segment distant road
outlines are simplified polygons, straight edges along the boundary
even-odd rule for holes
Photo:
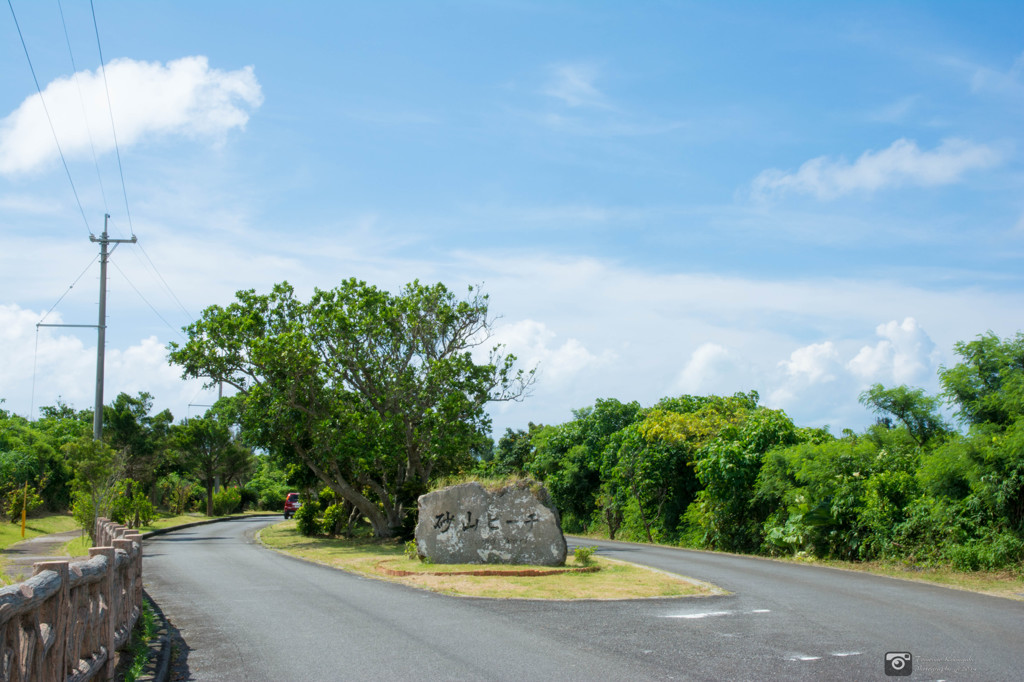
[[[449,598],[286,558],[254,544],[255,531],[276,519],[238,519],[179,531],[145,541],[145,586],[191,647],[188,662],[194,680],[319,680],[364,679],[429,680],[624,680],[665,679],[722,680],[810,679],[886,680],[883,661],[886,652],[911,652],[915,679],[1019,680],[1024,669],[1024,603],[856,573],[718,554],[586,540],[601,553],[712,582],[734,594],[700,599],[658,599],[623,602],[552,602]]]

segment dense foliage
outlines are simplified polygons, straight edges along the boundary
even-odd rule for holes
[[[22,512],[72,511],[86,528],[99,513],[136,526],[156,514],[201,511],[223,514],[254,508],[280,510],[287,492],[300,491],[304,505],[296,519],[306,534],[399,534],[411,501],[426,484],[453,474],[532,477],[545,482],[568,532],[752,553],[948,565],[964,570],[1020,567],[1024,556],[1024,333],[1004,340],[990,333],[954,346],[960,362],[939,370],[940,396],[910,386],[869,386],[860,400],[878,419],[861,433],[796,426],[784,412],[762,406],[757,394],[667,397],[650,406],[601,398],[565,423],[507,430],[494,444],[487,437],[486,400],[521,395],[530,380],[501,357],[479,366],[468,353],[487,330],[485,298],[475,294],[460,302],[443,288],[412,284],[397,298],[355,281],[303,305],[281,286],[263,298],[243,291],[244,306],[208,310],[176,357],[244,389],[201,416],[175,425],[169,412],[152,414],[152,396],[119,394],[104,410],[105,441],[91,441],[91,411],[76,411],[63,404],[42,408],[35,422],[0,409],[0,514],[15,522]]]
[[[648,408],[607,398],[574,413],[574,420],[555,426],[530,425],[529,431],[506,431],[482,471],[527,474],[544,480],[562,514],[565,531],[599,533],[621,538],[774,555],[803,553],[819,557],[859,560],[881,559],[946,564],[966,570],[1018,566],[1024,557],[1024,333],[1006,340],[989,333],[954,347],[962,362],[939,370],[942,396],[930,396],[917,387],[873,385],[861,395],[861,402],[878,416],[877,422],[860,434],[846,431],[838,439],[825,429],[797,428],[784,412],[760,406],[757,393],[667,398]],[[940,410],[944,399],[960,422],[960,431],[946,422]]]
[[[296,484],[281,467],[243,443],[230,400],[220,402],[204,416],[174,424],[170,411],[152,414],[153,397],[144,392],[132,397],[122,393],[104,408],[104,440],[92,441],[92,411],[76,411],[64,404],[40,409],[40,418],[34,422],[0,409],[0,517],[17,523],[25,506],[29,515],[71,512],[83,527],[91,532],[96,516],[105,516],[132,527],[149,523],[159,511],[175,515],[193,512],[220,514],[250,508],[281,510],[285,494]]]
[[[352,278],[331,290],[315,290],[309,301],[300,301],[287,283],[276,285],[270,293],[238,292],[237,301],[225,307],[211,306],[186,330],[189,338],[184,345],[171,344],[170,359],[184,368],[183,376],[225,383],[237,389],[240,420],[248,439],[285,464],[300,465],[368,519],[378,537],[408,533],[416,500],[433,478],[454,473],[473,465],[471,453],[490,429],[485,403],[523,397],[534,375],[514,370],[514,357],[502,355],[500,346],[492,349],[487,362],[476,362],[472,352],[488,338],[491,323],[487,313],[487,296],[470,288],[466,299],[459,299],[443,285],[409,284],[396,295]]]

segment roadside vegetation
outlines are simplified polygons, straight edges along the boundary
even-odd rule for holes
[[[528,397],[535,375],[500,347],[482,348],[494,327],[486,294],[472,287],[460,298],[441,284],[410,283],[395,295],[354,279],[301,301],[286,282],[265,293],[239,291],[235,303],[207,308],[187,330],[187,341],[169,346],[169,357],[188,376],[232,388],[236,395],[219,400],[206,414],[176,423],[168,410],[154,414],[151,394],[119,395],[103,409],[104,439],[91,441],[92,413],[62,404],[42,408],[32,422],[0,408],[0,516],[7,519],[0,542],[27,509],[30,527],[41,518],[63,513],[91,533],[93,518],[102,514],[132,527],[152,527],[166,517],[200,514],[209,517],[256,509],[280,511],[288,491],[299,491],[303,502],[295,527],[307,537],[409,539],[416,528],[416,497],[447,481],[528,477],[544,483],[568,533],[801,560],[841,561],[919,573],[946,571],[1021,576],[1024,557],[1024,332],[1003,340],[990,332],[954,346],[959,362],[939,370],[940,395],[903,385],[866,387],[860,400],[877,421],[862,432],[796,425],[783,411],[762,406],[756,391],[725,396],[668,396],[649,406],[607,398],[577,410],[568,422],[507,431],[494,443],[486,405]]]
[[[105,516],[133,528],[147,530],[250,510],[281,510],[285,495],[304,479],[245,441],[234,414],[233,400],[223,399],[205,415],[175,425],[170,411],[152,414],[152,396],[144,392],[134,397],[121,393],[104,410],[104,440],[92,441],[92,410],[77,411],[64,404],[40,408],[40,418],[33,422],[0,408],[0,521],[0,548],[21,539],[20,524],[23,506],[27,513],[26,538],[79,527],[91,534],[96,516]]]
[[[563,424],[506,431],[481,469],[492,474],[527,474],[544,481],[562,515],[564,529],[571,533],[778,557],[851,562],[921,575],[982,571],[1019,578],[1024,557],[1024,333],[1006,340],[989,334],[955,345],[961,362],[939,371],[943,394],[933,397],[914,387],[873,385],[861,395],[861,402],[878,417],[876,423],[861,433],[796,426],[782,411],[762,407],[755,392],[730,396],[685,396],[666,398],[649,407],[607,399],[575,412],[575,419]],[[953,411],[954,425],[941,416],[943,403]]]

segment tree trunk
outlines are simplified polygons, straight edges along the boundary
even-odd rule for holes
[[[654,543],[649,523],[644,515],[643,508],[640,498],[635,488],[631,488],[631,490],[637,503],[639,513],[643,524],[645,528],[648,539],[651,544]]]

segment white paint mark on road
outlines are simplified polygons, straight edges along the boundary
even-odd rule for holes
[[[702,618],[730,615],[734,612],[731,611],[719,611],[715,612],[707,612],[691,614],[682,614],[665,616],[671,618],[696,619],[704,619]]]
[[[733,611],[717,611],[713,612],[703,612],[687,614],[672,614],[663,617],[670,618],[695,619],[701,619],[710,617],[714,617],[730,615],[734,615],[737,613]],[[745,614],[764,613],[770,613],[770,610],[766,609],[757,609],[743,613]]]
[[[812,661],[821,660],[823,656],[818,656],[801,653],[795,653],[788,656],[786,660],[793,661]],[[827,655],[834,657],[845,657],[862,655],[864,652],[854,651],[843,651],[839,652],[831,652]]]

